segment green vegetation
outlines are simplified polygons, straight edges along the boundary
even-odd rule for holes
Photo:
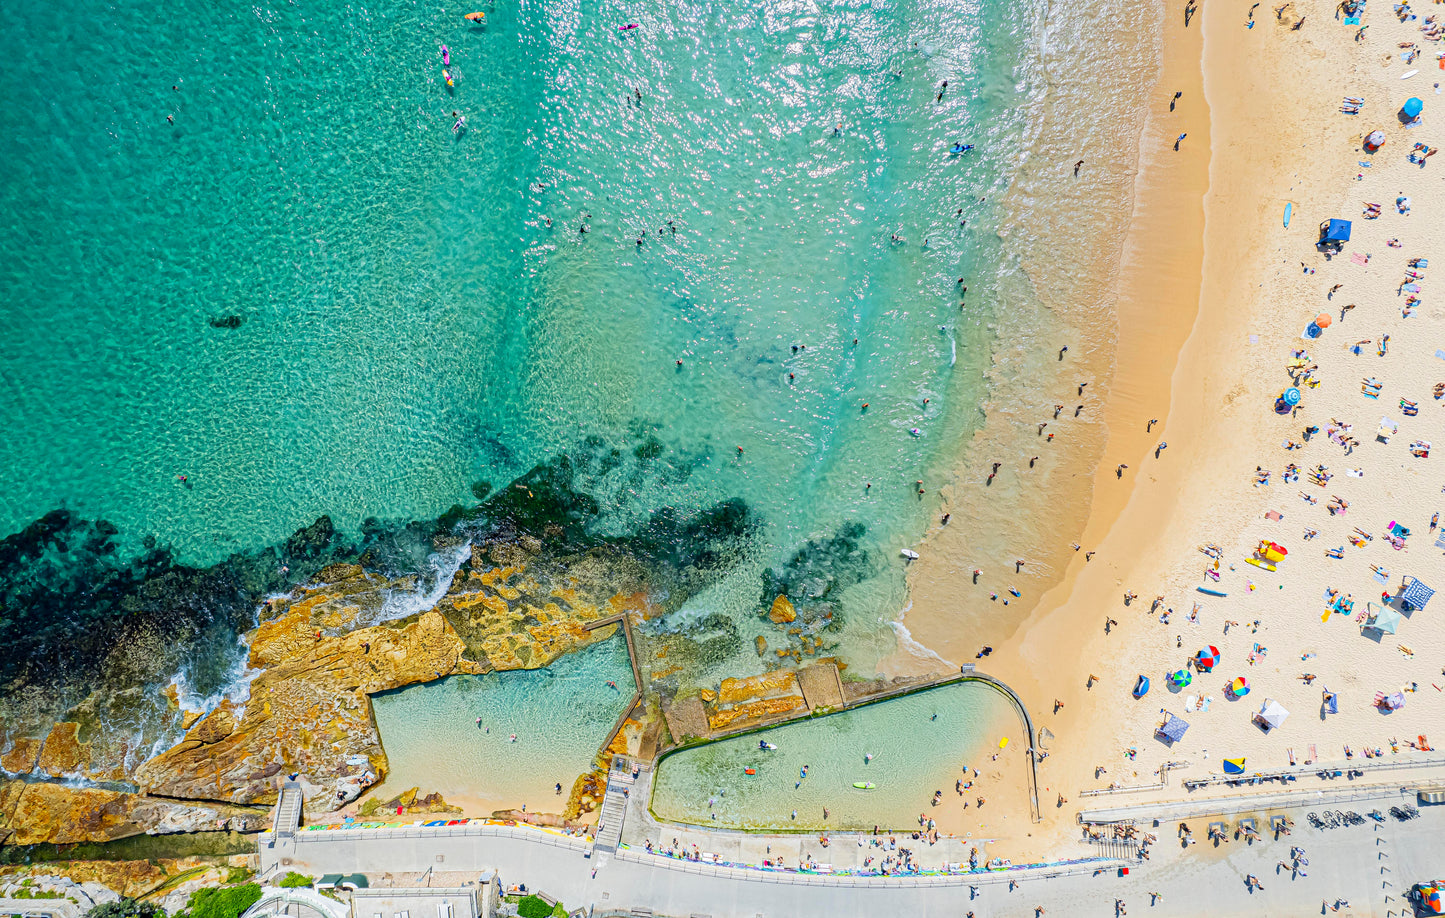
[[[57,891],[49,890],[40,890],[29,888],[29,883],[27,882],[20,888],[15,890],[10,894],[10,898],[26,900],[41,899],[55,899],[66,898],[63,894]]]
[[[155,903],[138,901],[131,898],[123,898],[117,901],[96,905],[87,912],[85,918],[166,918],[166,911]]]
[[[554,907],[536,895],[529,895],[517,901],[519,918],[553,918],[557,916],[564,918],[567,913],[564,907],[560,902]]]
[[[184,911],[178,914],[175,918],[236,918],[261,898],[261,887],[253,882],[238,886],[198,889],[191,896]]]
[[[313,881],[310,877],[294,872],[288,872],[280,881],[278,885],[283,888],[294,888],[309,887],[313,885]]]
[[[253,871],[245,867],[234,867],[229,869],[226,877],[223,882],[227,885],[233,885],[245,883],[253,876]]]

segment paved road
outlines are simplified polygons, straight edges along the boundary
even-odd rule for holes
[[[1445,871],[1445,807],[1425,808],[1417,820],[1325,830],[1310,829],[1301,810],[1291,811],[1298,825],[1293,836],[1251,844],[1235,840],[1216,849],[1204,841],[1185,850],[1176,847],[1174,823],[1161,826],[1152,859],[1121,877],[1116,872],[1021,880],[1015,890],[1000,881],[971,887],[963,880],[872,880],[861,886],[828,885],[793,875],[747,874],[748,878],[687,872],[694,866],[627,852],[592,861],[582,847],[563,847],[523,837],[418,835],[411,837],[353,832],[333,841],[299,842],[292,866],[319,872],[364,872],[376,877],[388,870],[498,868],[505,883],[523,882],[557,897],[570,907],[591,906],[597,910],[647,908],[659,915],[746,918],[758,916],[899,914],[961,918],[970,910],[977,916],[1033,916],[1036,905],[1057,916],[1114,916],[1114,898],[1122,898],[1133,916],[1322,915],[1322,903],[1344,897],[1353,904],[1339,915],[1401,916],[1402,895],[1413,881]],[[1293,844],[1305,847],[1310,862],[1306,875],[1295,879],[1274,869]],[[1252,872],[1265,886],[1250,894],[1243,881]],[[1151,908],[1149,891],[1163,892],[1164,899]]]

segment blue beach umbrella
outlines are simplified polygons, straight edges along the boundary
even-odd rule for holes
[[[1299,389],[1295,387],[1290,387],[1284,391],[1282,398],[1286,404],[1293,406],[1298,405],[1301,400],[1301,393]]]
[[[1413,97],[1405,102],[1401,110],[1406,117],[1412,119],[1418,117],[1423,110],[1423,103],[1421,99]]]

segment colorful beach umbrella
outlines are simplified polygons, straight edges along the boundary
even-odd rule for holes
[[[1202,672],[1210,672],[1214,666],[1218,664],[1221,658],[1221,654],[1217,647],[1212,645],[1199,651],[1195,657],[1195,667]]]
[[[1192,681],[1192,674],[1186,669],[1182,669],[1171,674],[1169,678],[1171,683],[1176,686],[1183,687],[1189,685]]]
[[[1230,694],[1239,697],[1247,695],[1250,690],[1250,685],[1245,677],[1241,676],[1236,678],[1230,683],[1229,690]]]

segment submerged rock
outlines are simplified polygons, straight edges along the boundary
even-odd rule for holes
[[[796,620],[797,616],[794,606],[785,595],[779,595],[772,603],[769,614],[770,620],[776,624],[790,623]]]

